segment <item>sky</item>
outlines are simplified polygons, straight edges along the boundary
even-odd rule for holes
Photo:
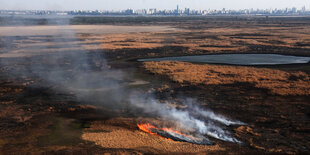
[[[162,9],[175,9],[178,4],[180,5],[180,8],[203,9],[220,9],[224,8],[229,9],[247,9],[252,8],[256,9],[258,8],[262,9],[277,8],[279,9],[284,8],[290,8],[295,7],[300,8],[305,5],[309,10],[310,6],[310,0],[0,0],[0,9],[19,10],[122,10],[130,8],[135,9],[153,8]]]

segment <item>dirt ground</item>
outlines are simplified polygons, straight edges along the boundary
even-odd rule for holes
[[[226,21],[219,18],[179,22],[169,22],[165,23],[157,22],[127,26],[103,25],[39,26],[10,26],[0,27],[0,149],[2,154],[21,154],[25,153],[40,154],[187,154],[245,154],[286,153],[290,154],[303,153],[309,153],[310,149],[309,124],[310,110],[309,103],[310,99],[308,91],[310,64],[301,64],[266,66],[253,67],[253,71],[261,76],[265,76],[265,72],[277,72],[260,87],[258,82],[251,83],[230,78],[230,83],[210,83],[206,85],[198,83],[184,82],[179,82],[168,75],[178,71],[172,70],[166,75],[151,71],[135,59],[142,58],[205,54],[238,53],[274,53],[303,56],[310,56],[310,31],[308,19],[302,20],[298,18],[264,19],[238,19],[233,18]],[[81,99],[79,93],[88,89],[84,87],[73,91],[74,87],[67,87],[67,83],[71,82],[76,70],[86,70],[88,75],[104,75],[101,79],[94,79],[95,93],[103,91],[102,96],[107,98],[121,92],[114,92],[114,86],[101,91],[99,81],[106,79],[116,79],[125,89],[153,90],[157,99],[168,100],[182,96],[197,98],[203,106],[227,117],[239,120],[248,124],[229,128],[234,135],[244,143],[241,145],[213,139],[217,144],[210,146],[171,141],[139,130],[137,124],[141,117],[146,119],[158,119],[130,112],[125,102],[122,106],[110,104],[98,104],[93,96]],[[276,93],[279,88],[273,88],[277,83],[282,86],[288,83],[294,83],[297,88],[295,93]],[[42,78],[53,73],[59,73],[60,68],[66,79],[58,79],[53,76]],[[288,75],[296,75],[295,79],[281,79],[277,77],[283,74]],[[121,75],[117,70],[121,70],[130,76],[118,80]],[[105,69],[113,69],[117,71],[111,75],[105,75]],[[211,65],[201,64],[212,68],[223,69],[223,65]],[[195,78],[205,80],[209,78],[198,73]],[[234,69],[238,71],[238,66],[228,66]],[[308,78],[298,79],[299,75]],[[89,64],[83,64],[85,58]],[[107,99],[106,103],[113,102]],[[172,105],[180,107],[184,105]]]

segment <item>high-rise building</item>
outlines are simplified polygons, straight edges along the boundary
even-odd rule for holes
[[[302,8],[302,12],[305,13],[306,11],[306,7],[304,5]]]
[[[190,15],[190,8],[185,8],[184,14],[189,15]]]
[[[295,7],[292,8],[292,13],[296,13],[297,12],[297,8]]]
[[[175,14],[180,14],[180,12],[179,5],[177,5],[175,12]]]

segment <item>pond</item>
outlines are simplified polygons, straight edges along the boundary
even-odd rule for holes
[[[244,65],[271,65],[286,64],[307,63],[310,61],[310,57],[291,56],[276,54],[222,54],[218,55],[202,55],[190,56],[170,57],[158,58],[142,59],[138,59],[138,61],[174,61],[191,62],[208,63],[223,64]]]

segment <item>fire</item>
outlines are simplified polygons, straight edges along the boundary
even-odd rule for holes
[[[156,127],[149,124],[149,123],[147,124],[138,124],[136,125],[140,128],[139,129],[143,131],[151,134],[156,134],[152,132],[148,129],[151,128],[156,128]]]
[[[158,128],[154,126],[149,124],[149,123],[145,124],[138,124],[136,125],[140,128],[139,129],[150,134],[154,135],[167,139],[171,140],[173,139],[167,138],[162,136],[157,133],[153,132],[152,129],[164,131],[168,133],[173,133],[177,135],[180,135],[186,137],[190,138],[188,137],[190,136],[185,135],[178,131],[176,131],[171,128]]]
[[[182,133],[171,128],[158,128],[148,123],[146,124],[138,124],[136,125],[140,128],[139,129],[150,134],[158,136],[169,140],[182,142],[186,142],[194,144],[203,145],[213,145],[216,144],[208,139],[209,138],[198,136],[200,137],[194,137],[196,136],[182,134]]]

